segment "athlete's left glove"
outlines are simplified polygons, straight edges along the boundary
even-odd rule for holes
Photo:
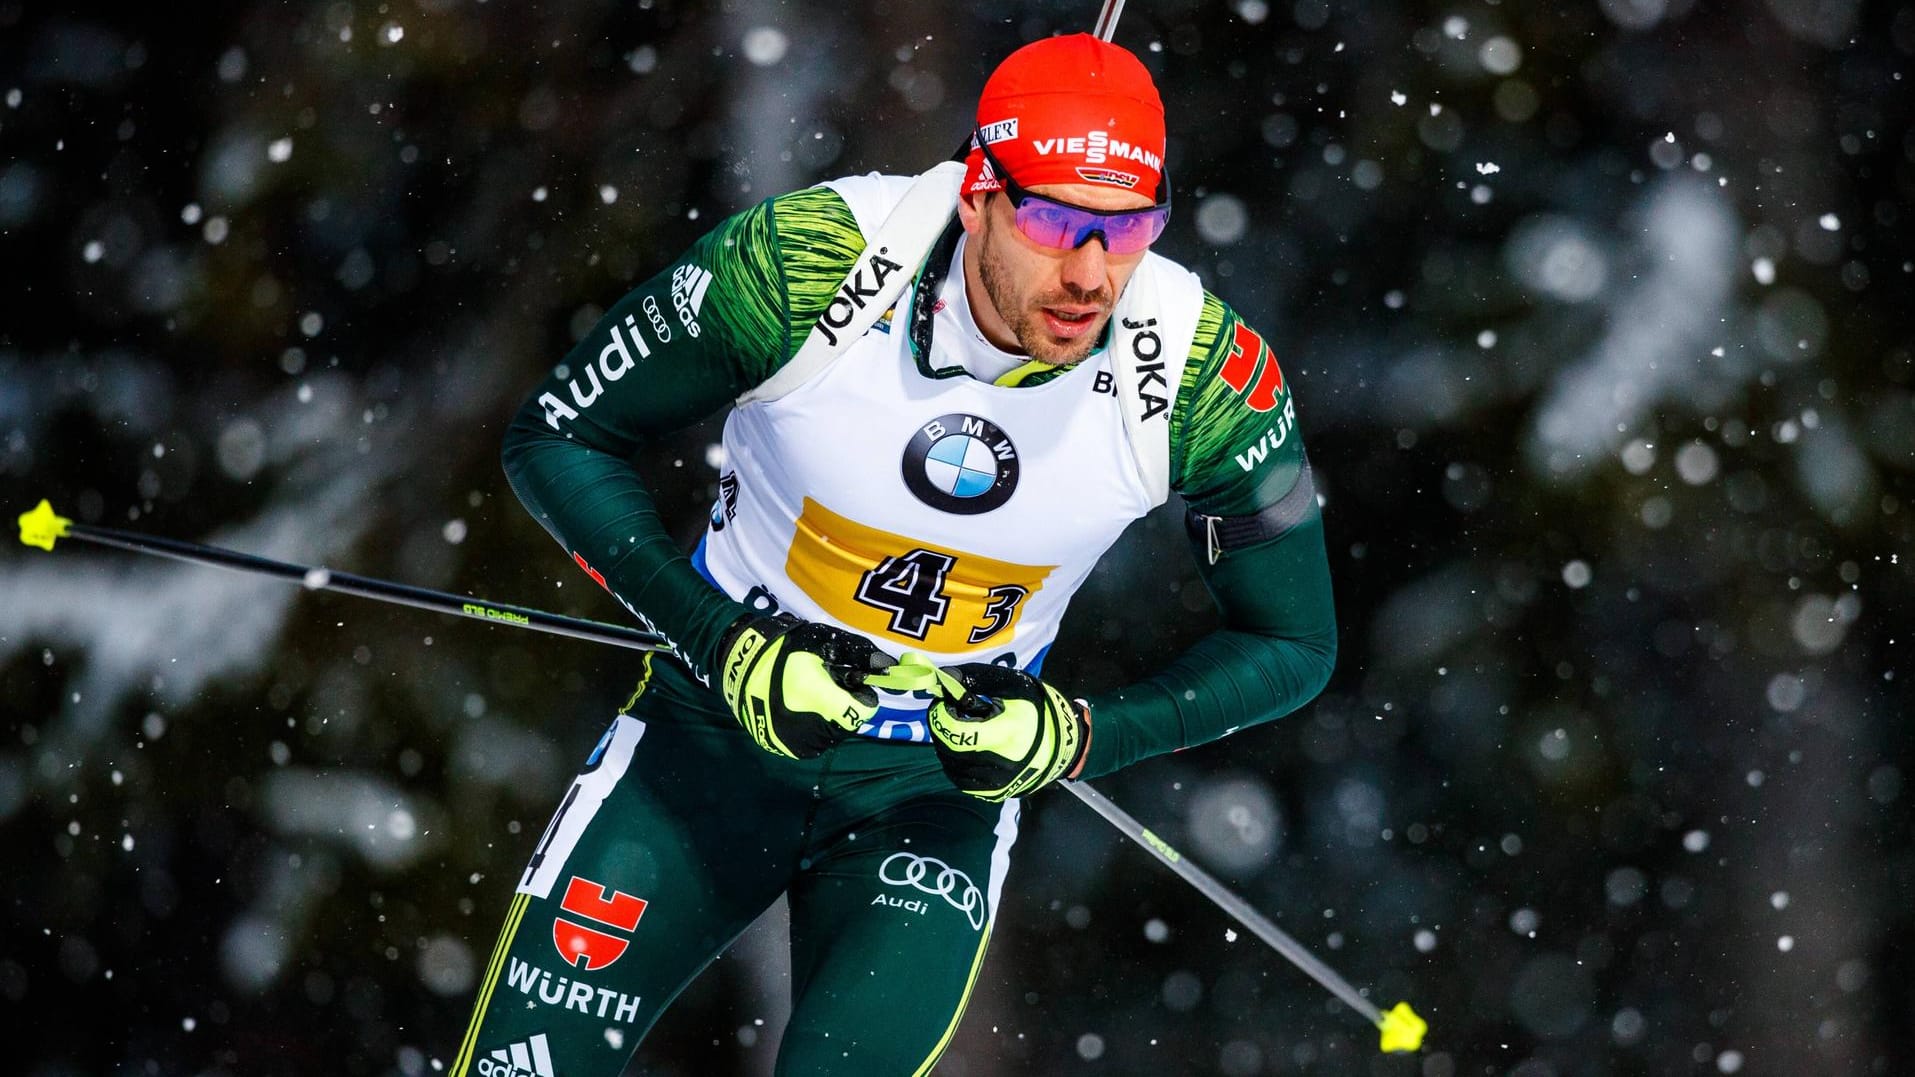
[[[992,664],[974,663],[937,670],[939,698],[930,705],[927,717],[936,752],[948,777],[960,790],[992,803],[1026,795],[1071,773],[1083,759],[1089,745],[1089,723],[1078,707],[1052,686],[1022,671]]]
[[[848,737],[878,712],[876,686],[911,690],[930,686],[930,670],[920,657],[900,665],[865,638],[830,625],[783,616],[745,618],[731,629],[719,648],[722,664],[722,694],[733,715],[757,744],[768,752],[793,759],[811,759]]]

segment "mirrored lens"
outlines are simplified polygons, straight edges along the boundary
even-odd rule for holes
[[[1106,218],[1105,231],[1107,249],[1112,253],[1121,254],[1133,253],[1147,248],[1160,236],[1167,222],[1167,209],[1152,208],[1133,213]]]
[[[1161,234],[1167,222],[1168,207],[1152,207],[1127,213],[1103,214],[1046,200],[1038,196],[1027,195],[1015,212],[1015,223],[1027,237],[1040,244],[1061,249],[1075,249],[1094,236],[1100,236],[1110,254],[1128,254],[1144,250]]]
[[[1035,242],[1047,246],[1072,250],[1081,241],[1077,237],[1090,216],[1066,206],[1028,196],[1016,209],[1015,220],[1021,231]]]

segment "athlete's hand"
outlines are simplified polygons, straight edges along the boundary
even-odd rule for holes
[[[937,670],[938,697],[928,709],[928,722],[939,759],[948,777],[958,788],[980,799],[996,802],[1028,794],[1074,771],[1088,749],[1089,725],[1079,708],[1053,687],[1022,671],[980,662]]]
[[[829,625],[784,616],[749,617],[735,625],[721,644],[723,696],[730,710],[753,740],[766,751],[793,759],[812,759],[849,736],[877,713],[878,701],[874,686],[913,689],[927,687],[931,676],[921,659],[894,668],[894,660],[865,638]]]

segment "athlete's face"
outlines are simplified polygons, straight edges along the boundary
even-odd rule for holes
[[[1007,350],[1020,351],[1041,362],[1061,366],[1082,360],[1096,347],[1118,298],[1146,252],[1110,255],[1101,238],[1094,237],[1075,249],[1065,250],[1039,244],[1018,229],[1008,197],[999,194],[960,196],[957,210],[968,235],[964,270],[973,314],[988,339]],[[1108,211],[1146,208],[1154,203],[1146,195],[1098,185],[1066,184],[1034,187],[1032,193],[1089,208]]]

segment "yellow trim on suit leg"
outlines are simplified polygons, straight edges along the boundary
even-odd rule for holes
[[[531,895],[520,893],[515,895],[476,998],[474,1012],[457,1056],[450,1070],[451,1077],[466,1077],[473,1055],[479,1031],[501,972],[507,961],[507,956],[531,899]]]
[[[912,1077],[923,1077],[930,1072],[947,1048],[962,1018],[972,993],[984,959],[993,925],[986,924],[964,989],[949,1024],[929,1055],[913,1073]]]

